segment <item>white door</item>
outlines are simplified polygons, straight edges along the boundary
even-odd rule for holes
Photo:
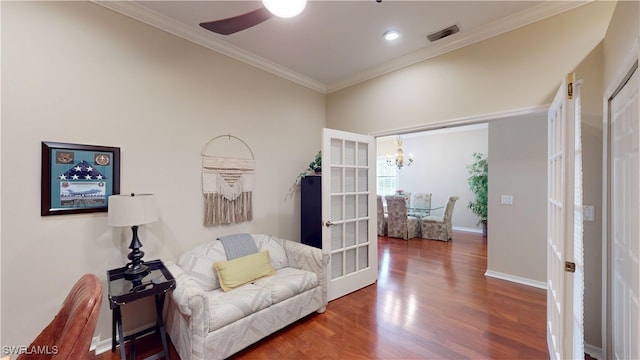
[[[565,78],[548,112],[548,171],[547,248],[547,334],[550,359],[575,359],[584,357],[583,310],[584,277],[582,226],[582,172],[580,118],[580,86],[575,84],[573,72]]]
[[[322,247],[324,251],[330,251],[330,263],[327,276],[328,282],[328,299],[332,300],[374,283],[377,279],[378,269],[376,220],[376,157],[375,143],[373,137],[330,129],[323,129],[322,198],[323,227],[322,236]]]
[[[640,332],[638,327],[640,322],[639,290],[640,286],[639,273],[640,244],[639,229],[640,178],[639,153],[639,96],[638,91],[640,80],[637,70],[610,102],[610,128],[611,184],[610,201],[611,217],[610,221],[611,231],[611,275],[612,343],[613,359],[640,359]]]

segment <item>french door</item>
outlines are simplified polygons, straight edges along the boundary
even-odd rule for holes
[[[611,186],[610,191],[610,210],[611,266],[610,284],[611,302],[612,359],[640,359],[640,332],[639,328],[640,320],[640,224],[639,220],[640,188],[639,139],[640,133],[639,119],[640,113],[640,97],[639,93],[640,79],[637,68],[625,84],[610,101],[609,107],[610,111],[609,128]]]
[[[328,299],[332,300],[374,283],[377,278],[378,270],[376,218],[376,154],[374,137],[324,128],[323,132],[322,197],[322,214],[323,218],[322,245],[323,251],[330,251],[330,264],[328,268]]]
[[[580,104],[580,85],[574,81],[574,74],[570,73],[563,81],[548,112],[548,159],[547,254],[547,334],[550,359],[575,359],[584,357],[584,344],[583,303],[584,285],[582,195],[582,158]]]

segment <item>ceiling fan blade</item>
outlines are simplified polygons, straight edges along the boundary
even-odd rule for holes
[[[210,31],[224,35],[229,35],[254,26],[267,20],[273,16],[273,14],[263,7],[244,14],[220,20],[200,23],[200,26]]]

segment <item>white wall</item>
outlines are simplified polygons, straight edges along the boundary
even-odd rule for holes
[[[478,223],[478,219],[466,206],[474,197],[470,191],[467,181],[469,174],[466,166],[473,161],[472,154],[476,152],[486,154],[488,150],[488,128],[486,123],[478,125],[464,126],[441,130],[435,130],[402,135],[405,158],[411,152],[414,156],[415,160],[411,167],[403,167],[398,173],[398,188],[412,193],[423,192],[432,194],[432,207],[444,206],[451,195],[456,195],[460,197],[455,206],[451,224],[459,230],[482,231]],[[395,153],[396,148],[395,137],[386,137],[380,139],[391,139],[378,146],[378,156],[384,156]],[[442,215],[442,210],[434,212],[434,215]]]
[[[72,284],[85,272],[95,273],[105,282],[106,270],[124,265],[131,230],[108,228],[105,213],[40,217],[40,141],[53,141],[121,147],[122,153],[121,192],[149,192],[158,194],[161,220],[142,228],[140,233],[147,259],[173,259],[185,250],[221,234],[242,231],[264,232],[295,240],[299,238],[299,193],[289,188],[321,146],[321,130],[325,124],[325,104],[323,95],[206,49],[91,3],[85,2],[2,2],[2,112],[1,155],[2,177],[1,211],[2,261],[2,345],[27,345],[52,318]],[[211,137],[229,133],[239,137],[251,146],[256,157],[253,222],[238,225],[209,228],[202,227],[201,148]],[[126,326],[132,328],[148,322],[154,314],[150,303],[133,311],[125,309]],[[111,316],[105,292],[97,332],[101,340],[111,338]]]

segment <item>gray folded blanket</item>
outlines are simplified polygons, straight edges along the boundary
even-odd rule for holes
[[[253,254],[258,252],[257,246],[254,240],[249,233],[243,233],[241,234],[232,234],[216,238],[221,241],[225,250],[227,260],[229,260],[248,255]]]

